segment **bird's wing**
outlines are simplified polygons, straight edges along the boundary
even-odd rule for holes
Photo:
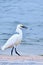
[[[3,50],[8,48],[13,47],[16,42],[18,38],[18,34],[14,34],[16,35],[11,36],[5,44],[6,45],[4,45],[0,48]]]

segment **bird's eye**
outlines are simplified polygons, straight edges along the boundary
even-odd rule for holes
[[[22,28],[26,28],[27,30],[27,27],[25,26],[21,26]]]

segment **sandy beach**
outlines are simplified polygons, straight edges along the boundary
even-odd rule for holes
[[[0,61],[14,61],[18,60],[21,61],[19,60],[23,61],[21,60],[25,61],[27,60],[30,61],[28,60],[37,61],[42,61],[43,63],[43,56],[14,56],[4,55],[0,55]]]

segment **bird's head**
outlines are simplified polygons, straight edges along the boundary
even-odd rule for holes
[[[16,32],[20,32],[22,30],[19,30],[23,28],[27,29],[27,27],[22,24],[21,24],[17,25],[17,27]]]
[[[27,27],[22,24],[19,24],[17,27],[17,28],[22,29],[23,28],[27,29]]]

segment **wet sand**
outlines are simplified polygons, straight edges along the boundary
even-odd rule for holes
[[[14,56],[4,55],[0,55],[0,61],[15,61],[19,60],[20,62],[20,60],[25,61],[31,61],[29,60],[36,61],[42,61],[43,63],[43,56]]]

